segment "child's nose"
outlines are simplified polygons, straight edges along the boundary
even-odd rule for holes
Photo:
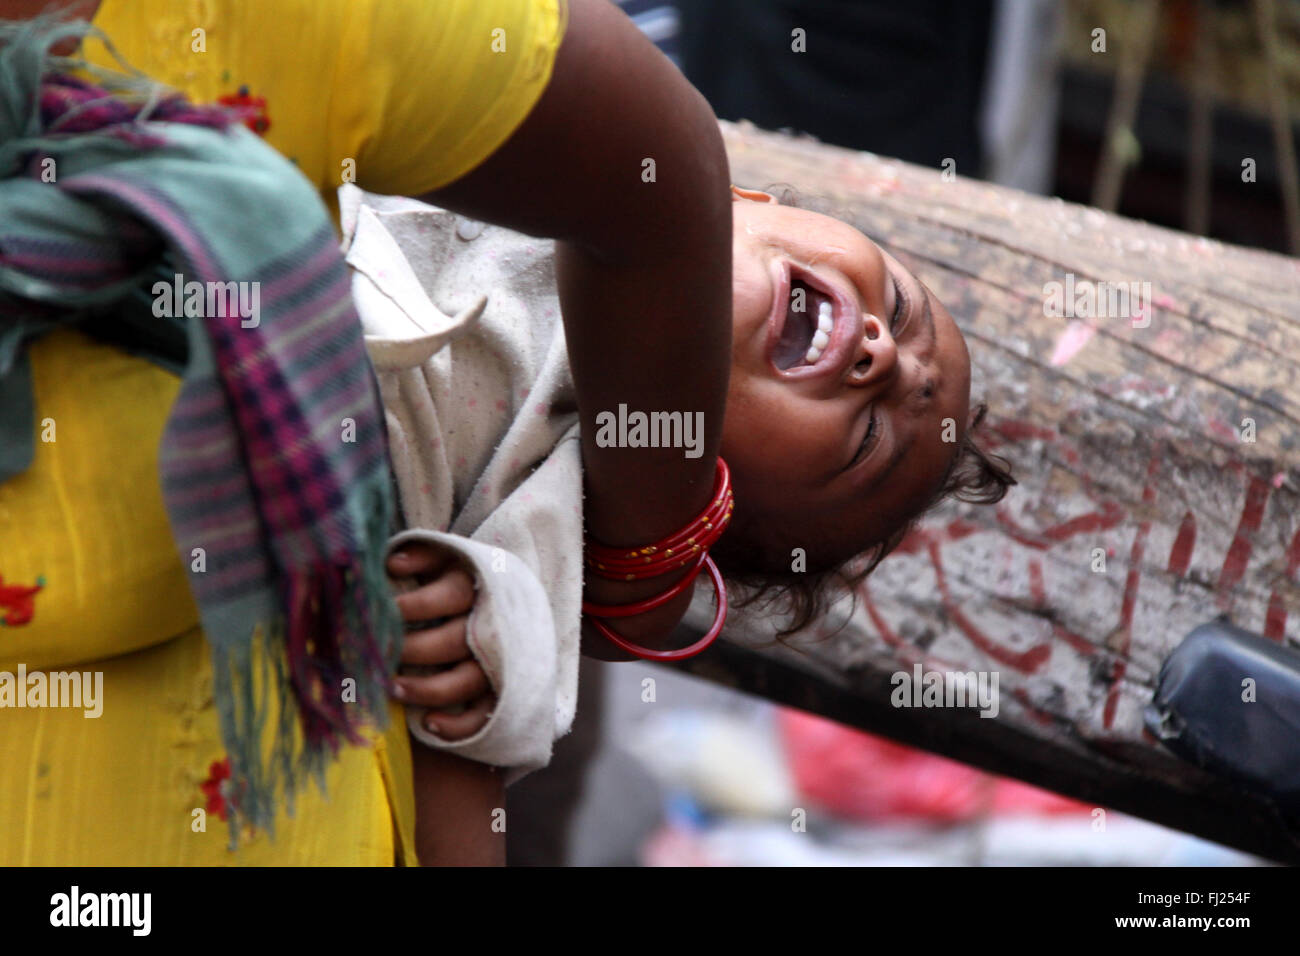
[[[886,381],[892,376],[897,365],[897,347],[886,323],[870,313],[864,315],[864,328],[857,359],[847,372],[847,383],[856,386],[870,386]]]

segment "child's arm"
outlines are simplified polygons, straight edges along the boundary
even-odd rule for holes
[[[412,748],[416,810],[416,852],[422,866],[504,866],[506,859],[504,826],[494,827],[494,815],[498,810],[504,814],[505,792],[503,773],[496,768],[456,755],[423,746],[413,741]]]
[[[548,87],[531,114],[505,145],[472,173],[427,197],[441,206],[532,234],[556,238],[559,293],[581,417],[586,493],[584,510],[587,533],[607,545],[644,544],[673,532],[703,509],[712,488],[730,366],[731,310],[731,214],[727,160],[714,114],[702,97],[622,13],[604,0],[570,0],[569,24]],[[700,458],[686,458],[683,449],[597,448],[594,417],[621,404],[644,411],[703,412],[706,433]],[[672,603],[642,616],[610,622],[630,639],[653,645],[663,640],[690,604],[689,590]],[[590,580],[585,597],[601,603],[627,603],[661,591],[673,578],[628,583]]]

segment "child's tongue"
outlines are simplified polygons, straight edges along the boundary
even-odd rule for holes
[[[803,363],[816,329],[817,303],[821,297],[797,279],[791,283],[791,303],[788,307],[786,320],[773,352],[773,363],[782,370],[786,370]],[[796,310],[793,306],[798,288],[803,290],[802,310]]]

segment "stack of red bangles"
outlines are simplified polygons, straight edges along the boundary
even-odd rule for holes
[[[586,541],[586,564],[596,575],[610,580],[630,581],[662,576],[689,566],[690,570],[682,579],[653,597],[627,605],[599,605],[584,600],[582,609],[598,632],[621,649],[644,659],[669,662],[687,659],[701,653],[717,638],[727,617],[726,589],[720,573],[707,552],[724,531],[732,516],[734,504],[728,467],[719,456],[715,484],[710,502],[703,512],[677,533],[650,545],[633,549],[607,547]],[[629,617],[649,611],[670,601],[692,585],[703,568],[708,570],[716,592],[717,612],[710,630],[697,642],[683,649],[666,651],[653,650],[631,643],[604,624],[599,618]]]

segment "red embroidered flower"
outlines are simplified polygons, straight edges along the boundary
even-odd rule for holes
[[[0,576],[0,609],[7,609],[7,613],[0,613],[0,626],[21,626],[30,622],[34,614],[34,596],[44,587],[45,581],[43,577],[38,577],[34,586],[4,585]]]
[[[220,761],[215,761],[210,765],[208,778],[200,784],[200,788],[208,798],[206,812],[216,814],[223,822],[228,818],[228,804],[222,786],[224,781],[230,779],[231,773],[230,761],[228,757]]]
[[[250,96],[248,86],[241,86],[237,93],[219,97],[218,102],[235,110],[248,128],[259,135],[265,136],[270,127],[266,101],[262,96]]]

